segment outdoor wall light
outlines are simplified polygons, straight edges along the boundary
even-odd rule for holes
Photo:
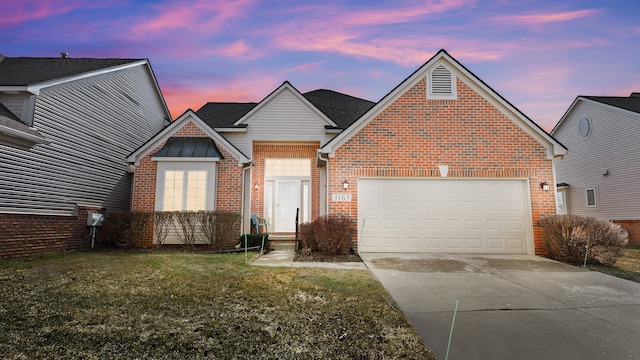
[[[540,182],[540,186],[546,193],[549,189],[549,186],[547,182],[545,181],[541,183]]]
[[[255,182],[254,185],[254,189],[257,190],[259,189],[259,185],[258,182]]]
[[[349,184],[347,180],[346,178],[343,183],[343,187],[346,191],[347,188],[348,190]]]

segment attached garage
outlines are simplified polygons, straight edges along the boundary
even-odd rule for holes
[[[490,253],[533,253],[533,239],[531,210],[528,179],[511,179],[397,178],[360,178],[358,182],[358,252],[429,252]]]

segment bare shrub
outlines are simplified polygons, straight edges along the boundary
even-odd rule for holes
[[[200,226],[201,232],[207,243],[212,245],[217,249],[221,249],[230,246],[235,238],[236,240],[239,229],[241,217],[239,213],[226,211],[205,211],[200,213]]]
[[[118,246],[124,248],[133,248],[140,244],[146,235],[152,218],[152,213],[146,212],[107,212],[105,216],[104,231],[109,234],[109,238]]]
[[[303,225],[301,228],[301,239],[303,242],[303,247],[319,251],[326,255],[344,255],[349,253],[352,245],[352,221],[348,216],[338,215],[326,215],[316,219],[310,224],[310,228]]]
[[[627,231],[619,225],[607,220],[575,215],[559,215],[542,218],[538,224],[542,227],[543,245],[550,258],[576,265],[581,265],[585,260],[585,253],[587,264],[601,264],[607,266],[613,265],[621,253],[623,247],[628,244],[629,237]]]
[[[179,227],[176,235],[178,238],[184,245],[191,246],[195,244],[197,239],[197,231],[199,228],[200,220],[201,216],[200,213],[192,211],[182,211],[174,213],[174,217],[178,227]]]
[[[308,252],[306,253],[312,252],[319,251],[318,241],[317,243],[316,235],[313,230],[313,223],[304,223],[299,226],[299,235],[302,246],[303,251]]]
[[[157,244],[162,245],[166,239],[173,224],[174,212],[169,212],[158,211],[154,213],[154,233]]]

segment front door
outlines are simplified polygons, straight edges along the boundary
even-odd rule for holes
[[[264,216],[267,220],[270,232],[293,233],[295,229],[296,212],[299,208],[298,218],[299,223],[310,221],[310,211],[311,191],[310,187],[311,173],[311,159],[271,159],[267,158],[265,162],[265,212]]]
[[[274,213],[274,232],[295,232],[295,222],[296,212],[301,206],[301,181],[297,180],[275,180],[275,201],[274,205],[275,209]]]

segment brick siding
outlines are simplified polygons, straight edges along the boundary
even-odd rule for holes
[[[86,225],[88,212],[100,212],[104,213],[104,209],[99,208],[79,207],[76,216],[37,215],[21,214],[0,214],[0,258],[7,258],[75,250],[85,250],[90,249],[91,241],[89,237],[89,229]],[[104,238],[104,234],[98,229],[96,240],[96,245]]]
[[[305,158],[310,159],[311,165],[311,213],[310,215],[312,220],[319,216],[320,202],[320,169],[315,165],[316,153],[320,145],[319,143],[299,144],[284,144],[254,143],[252,152],[255,165],[252,169],[251,189],[252,193],[251,202],[251,212],[257,214],[261,217],[265,217],[264,204],[264,187],[265,159],[270,158]],[[253,186],[256,182],[259,186],[257,193]],[[268,230],[272,233],[271,229]]]
[[[620,225],[624,228],[629,232],[629,245],[640,245],[640,220],[612,220],[616,223]]]
[[[337,150],[335,158],[330,158],[330,194],[343,192],[343,180],[348,179],[352,202],[330,202],[330,214],[346,214],[357,220],[357,178],[382,176],[403,177],[439,177],[438,164],[449,164],[449,177],[466,178],[528,178],[530,182],[534,244],[535,253],[543,253],[541,235],[537,222],[541,216],[556,214],[554,191],[544,192],[539,185],[543,180],[553,185],[552,161],[547,158],[545,148],[497,109],[460,80],[457,81],[458,100],[426,100],[426,81],[423,79],[405,93]]]
[[[242,168],[235,157],[225,150],[220,144],[215,143],[224,158],[217,163],[217,177],[216,210],[232,211],[240,213],[242,205]],[[141,159],[140,164],[136,166],[133,181],[133,211],[155,212],[156,177],[157,173],[157,162],[151,160],[151,156],[162,148],[166,144],[163,142]],[[209,136],[190,120],[172,136],[177,137],[206,137]],[[153,247],[153,230],[151,226],[148,234],[139,246],[144,248]]]

